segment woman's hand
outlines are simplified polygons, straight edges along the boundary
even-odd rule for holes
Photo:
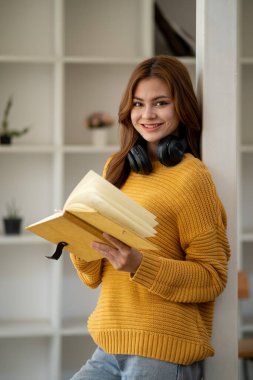
[[[102,255],[105,256],[116,270],[129,272],[133,274],[136,272],[142,260],[142,254],[138,251],[130,247],[119,240],[115,238],[108,234],[104,233],[103,236],[108,242],[112,243],[114,247],[112,247],[103,243],[93,242],[92,244],[92,248]]]

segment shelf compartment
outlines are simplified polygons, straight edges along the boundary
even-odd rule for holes
[[[85,120],[92,112],[99,111],[104,111],[110,114],[115,120],[115,125],[108,129],[109,139],[109,144],[117,144],[118,138],[117,118],[119,103],[126,84],[134,66],[130,65],[119,66],[117,65],[108,65],[99,68],[97,65],[87,65],[67,64],[65,69],[66,73],[65,86],[66,91],[65,98],[65,104],[69,105],[65,109],[65,145],[82,144],[91,144],[91,131],[85,125]]]
[[[176,0],[170,0],[168,5],[168,0],[155,0],[160,9],[163,15],[167,20],[173,27],[173,22],[179,27],[183,29],[194,41],[196,38],[196,0],[182,0],[179,2]],[[154,19],[153,23],[154,27],[155,54],[158,55],[159,54],[174,55],[174,53],[171,49],[167,44],[165,39],[160,30],[156,24]]]
[[[128,59],[136,57],[143,56],[143,43],[142,26],[144,22],[142,9],[140,0],[108,0],[104,3],[99,0],[65,0],[65,55],[91,57],[124,57]]]
[[[25,320],[32,320],[36,323],[42,320],[52,320],[53,276],[53,268],[52,263],[44,257],[49,253],[46,245],[39,245],[18,246],[1,246],[0,286],[0,302],[2,306],[0,310],[0,321],[4,321],[9,320],[9,323],[15,324],[19,321],[20,325]]]
[[[13,96],[13,104],[10,113],[9,121],[10,123],[10,129],[20,129],[26,126],[31,127],[28,133],[20,137],[13,138],[14,145],[29,145],[33,144],[42,145],[47,145],[53,142],[53,115],[54,83],[53,76],[54,66],[50,64],[0,63],[0,81],[1,85],[0,94],[0,114],[3,114],[4,108],[9,97]]]
[[[4,338],[0,339],[0,357],[1,379],[10,380],[30,379],[43,380],[50,379],[50,370],[49,366],[50,360],[50,338],[43,337],[37,338],[33,337],[31,338],[11,338],[13,339]]]
[[[0,44],[0,55],[16,55],[46,56],[51,55],[54,51],[54,2],[50,0],[21,0],[13,0],[11,1],[1,1],[0,24],[0,33],[1,37]]]
[[[84,337],[63,337],[62,342],[62,373],[61,380],[69,380],[85,363],[92,355],[96,348],[96,346],[89,335]]]
[[[5,216],[6,214],[6,204],[14,199],[23,219],[23,228],[28,225],[50,214],[53,208],[52,202],[53,180],[52,160],[51,156],[45,155],[37,155],[32,157],[28,154],[20,156],[20,154],[13,154],[0,161],[1,183],[1,192],[0,215]],[[6,165],[8,159],[8,170]]]

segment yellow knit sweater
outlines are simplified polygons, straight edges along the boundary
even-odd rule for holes
[[[202,162],[187,153],[182,162],[176,166],[168,168],[156,161],[153,166],[154,170],[150,176],[132,173],[121,190],[156,215],[158,220],[157,235],[149,239],[161,248],[158,252],[144,251],[141,264],[134,276],[114,269],[107,260],[103,259],[88,263],[71,255],[71,258],[81,280],[87,285],[94,288],[101,284],[101,290],[98,303],[88,322],[88,329],[95,342],[108,353],[138,355],[183,364],[189,364],[213,355],[214,351],[210,342],[215,298],[223,291],[227,280],[227,263],[230,250],[226,235],[226,215],[208,171]]]

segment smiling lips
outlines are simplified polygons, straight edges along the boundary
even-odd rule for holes
[[[157,123],[155,124],[140,124],[141,126],[147,130],[152,131],[156,130],[162,125],[164,124],[162,123]]]

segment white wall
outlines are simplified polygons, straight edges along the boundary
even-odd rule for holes
[[[198,94],[203,106],[203,159],[211,171],[219,193],[226,209],[228,218],[228,232],[232,254],[229,266],[229,278],[227,288],[217,301],[214,325],[214,334],[213,341],[216,351],[215,357],[207,360],[205,380],[238,380],[237,339],[237,228],[237,170],[236,145],[237,123],[237,33],[237,0],[197,0],[197,84]]]

